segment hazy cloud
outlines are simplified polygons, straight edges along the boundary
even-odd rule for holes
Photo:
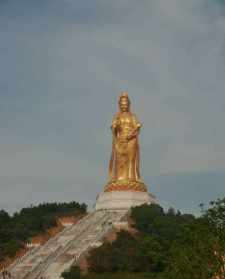
[[[225,7],[223,1],[198,0],[104,1],[78,1],[44,0],[38,1],[18,0],[0,2],[0,152],[0,207],[15,208],[21,207],[31,198],[26,193],[31,193],[36,197],[31,199],[38,202],[51,197],[66,199],[72,197],[63,192],[72,191],[75,199],[91,202],[102,188],[107,178],[107,167],[111,146],[110,123],[117,106],[117,98],[121,90],[129,90],[134,109],[144,126],[141,137],[143,176],[148,184],[154,176],[156,194],[168,203],[173,203],[170,195],[164,196],[165,190],[157,184],[163,174],[178,178],[182,174],[186,186],[186,175],[193,177],[189,195],[196,196],[197,184],[202,179],[202,200],[210,199],[210,185],[203,183],[208,175],[213,173],[213,183],[221,185],[222,178],[216,174],[225,172],[225,131],[224,127],[225,87],[224,73],[225,69],[224,49],[225,43]],[[171,179],[162,184],[169,187],[171,192],[178,191]],[[13,195],[14,189],[23,189],[23,198]],[[54,195],[53,188],[62,187],[62,192]],[[185,200],[186,195],[180,195],[179,200]],[[192,173],[199,173],[198,180]],[[175,205],[182,207],[178,201]]]

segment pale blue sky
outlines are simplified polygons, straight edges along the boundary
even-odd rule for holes
[[[107,180],[107,170],[111,149],[110,121],[117,108],[117,98],[121,90],[129,90],[134,110],[143,124],[141,136],[142,178],[164,206],[172,206],[184,211],[197,212],[199,203],[225,196],[225,77],[225,3],[221,0],[108,0],[37,0],[1,0],[0,5],[0,179],[0,207],[12,211],[17,210],[31,203],[56,200],[75,200],[87,203],[91,206]]]

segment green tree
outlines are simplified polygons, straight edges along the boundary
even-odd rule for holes
[[[70,270],[68,271],[63,272],[61,276],[62,278],[67,279],[80,279],[81,277],[81,273],[79,267],[75,266],[72,266]]]
[[[66,216],[71,215],[75,216],[86,212],[87,206],[73,201],[68,203],[44,203],[37,206],[32,205],[28,208],[24,208],[20,211],[11,216],[6,212],[4,210],[0,210],[0,260],[2,260],[7,256],[12,256],[16,253],[19,248],[23,247],[24,243],[26,243],[30,237],[37,235],[44,232],[51,227],[56,225],[56,218],[59,216]]]
[[[112,244],[106,243],[101,247],[94,250],[90,257],[90,270],[98,273],[109,272],[117,273],[120,272],[147,272],[150,277],[172,279],[210,279],[215,275],[219,275],[225,279],[224,269],[225,241],[225,199],[212,202],[207,210],[204,210],[202,216],[196,218],[190,214],[182,214],[170,208],[167,213],[158,205],[143,205],[138,207],[132,208],[131,215],[136,227],[140,233],[134,237],[124,232],[118,234],[118,237]]]

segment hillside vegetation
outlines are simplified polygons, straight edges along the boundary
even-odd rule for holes
[[[84,204],[80,204],[76,202],[71,202],[67,203],[47,203],[41,204],[37,206],[32,206],[28,208],[23,208],[19,213],[15,213],[12,217],[5,210],[0,210],[0,261],[4,260],[7,257],[13,257],[19,249],[23,247],[26,242],[32,237],[44,232],[48,229],[52,227],[56,226],[56,217],[63,216],[74,215],[72,216],[83,214],[86,212],[87,206]]]
[[[182,214],[170,208],[166,213],[160,205],[143,205],[132,209],[131,216],[135,223],[135,227],[139,232],[134,236],[124,231],[120,232],[116,240],[112,243],[106,242],[100,247],[91,251],[88,260],[90,266],[88,275],[81,276],[78,268],[74,267],[70,271],[63,274],[64,279],[76,279],[81,277],[87,279],[101,279],[105,278],[109,279],[132,278],[140,279],[144,278],[155,279],[212,279],[214,275],[218,275],[224,279],[225,277],[223,257],[225,253],[225,199],[211,202],[210,206],[206,211],[202,206],[202,215],[198,218],[189,214]]]

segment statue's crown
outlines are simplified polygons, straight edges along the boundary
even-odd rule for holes
[[[130,98],[129,100],[128,92],[126,91],[122,91],[120,97],[119,96],[119,101],[120,103],[121,99],[127,99],[129,102],[130,104]]]

